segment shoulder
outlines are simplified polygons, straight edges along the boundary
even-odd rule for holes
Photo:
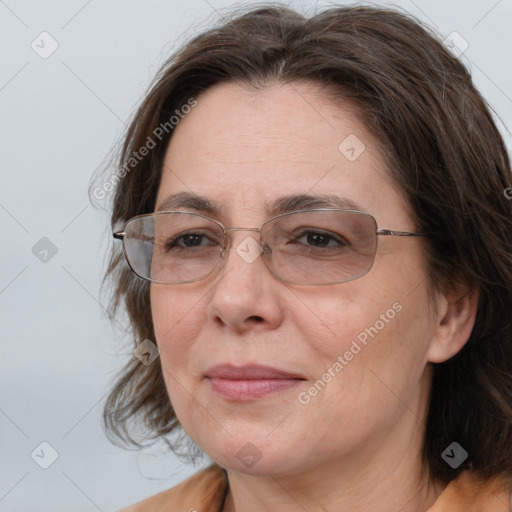
[[[512,503],[510,502],[511,494],[510,481],[504,477],[497,477],[487,480],[483,480],[474,472],[466,470],[448,484],[435,503],[427,512],[444,512],[448,511],[453,512],[510,512]]]
[[[220,510],[224,500],[228,484],[226,475],[223,469],[217,465],[214,464],[194,475],[172,488],[150,497],[138,503],[118,511],[119,512],[166,512],[170,510],[183,510],[183,512],[211,512]]]

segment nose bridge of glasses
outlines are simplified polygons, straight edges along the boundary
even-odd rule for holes
[[[224,235],[226,236],[229,232],[233,232],[244,231],[260,233],[261,235],[261,228],[253,228],[247,227],[249,228],[239,227],[232,227],[228,228],[224,228]],[[232,243],[234,241],[231,236],[227,238],[231,238],[231,239]]]
[[[248,231],[261,232],[261,228],[252,228],[236,227],[233,227],[229,228],[224,228],[225,233],[226,232],[231,231]]]
[[[244,231],[248,232],[261,233],[261,228],[246,227],[230,227],[228,228],[224,228],[224,250],[229,249],[230,245],[236,247],[246,239],[246,237],[242,237],[236,242],[232,235],[229,234],[229,232],[233,232]],[[260,243],[260,241],[258,238],[257,242]]]

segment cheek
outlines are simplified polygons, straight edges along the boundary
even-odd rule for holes
[[[402,313],[403,307],[399,302],[392,300],[393,294],[388,294],[383,291],[369,290],[354,281],[353,283],[343,283],[338,289],[324,290],[321,297],[312,295],[296,294],[299,299],[295,319],[303,332],[304,336],[322,353],[333,355],[339,355],[350,349],[355,341],[363,348],[369,345],[370,341],[390,332]],[[356,345],[354,352],[358,350]]]
[[[180,423],[187,425],[187,433],[197,442],[193,417],[203,414],[201,410],[197,411],[198,405],[194,399],[198,378],[194,373],[194,359],[200,349],[195,350],[195,345],[204,322],[198,300],[202,295],[190,294],[188,290],[183,291],[168,287],[155,285],[151,287],[150,293],[152,317],[156,339],[160,352],[160,360],[167,393]]]
[[[339,396],[347,397],[347,393],[361,398],[365,396],[372,403],[374,394],[388,393],[379,378],[399,394],[406,393],[409,385],[414,387],[415,381],[421,378],[426,361],[426,355],[434,333],[434,324],[429,311],[428,292],[424,286],[417,287],[412,293],[406,282],[396,283],[382,281],[383,285],[376,289],[374,280],[367,279],[367,287],[363,281],[343,284],[343,293],[334,291],[330,297],[315,300],[304,295],[300,296],[300,302],[308,306],[296,318],[311,349],[311,366],[315,371],[313,378],[333,381],[328,387]],[[316,322],[305,323],[308,312],[310,317],[316,316]],[[337,376],[331,379],[329,373]]]
[[[340,438],[357,439],[363,424],[368,431],[378,430],[384,424],[389,426],[404,411],[404,403],[420,416],[419,404],[412,399],[423,376],[428,344],[431,335],[428,322],[419,314],[420,304],[410,300],[403,304],[386,300],[369,304],[349,307],[345,303],[345,308],[338,311],[337,329],[333,329],[336,312],[331,311],[330,327],[335,331],[335,335],[316,338],[314,353],[310,360],[315,371],[307,388],[300,398],[306,412],[320,414],[326,425],[339,426],[341,420],[343,428],[339,433]],[[312,331],[306,334],[314,340]]]
[[[172,332],[180,329],[182,324],[191,324],[189,318],[197,316],[200,306],[199,302],[201,298],[200,294],[190,292],[191,285],[187,291],[176,285],[170,286],[166,285],[152,284],[150,291],[151,310],[153,323],[155,331],[159,331],[165,338]]]
[[[190,292],[163,286],[156,285],[151,287],[150,293],[152,318],[157,344],[160,350],[163,364],[168,369],[174,371],[184,368],[192,351],[194,342],[197,338],[205,322],[204,313],[204,305],[202,306],[200,300],[201,296]]]

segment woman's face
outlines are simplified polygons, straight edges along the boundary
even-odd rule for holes
[[[340,284],[317,286],[292,285],[279,281],[268,270],[262,257],[248,258],[243,253],[255,250],[246,237],[258,239],[258,232],[232,230],[232,248],[221,270],[201,281],[179,285],[151,284],[151,304],[153,320],[166,386],[179,421],[191,438],[215,461],[225,467],[247,473],[282,475],[339,465],[341,460],[352,465],[382,457],[381,470],[393,465],[393,456],[421,443],[430,379],[427,363],[435,334],[435,321],[430,309],[425,257],[421,238],[380,236],[373,269],[363,277]],[[392,184],[378,144],[353,113],[328,100],[320,85],[279,84],[254,92],[232,83],[215,86],[199,97],[197,106],[175,127],[166,157],[155,209],[159,209],[170,196],[181,193],[198,195],[220,206],[215,214],[184,206],[172,208],[213,216],[227,227],[260,227],[267,219],[266,207],[283,197],[299,195],[342,197],[374,216],[379,228],[412,231],[416,229],[404,199]]]

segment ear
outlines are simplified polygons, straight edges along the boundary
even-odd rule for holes
[[[436,317],[436,327],[427,356],[429,361],[434,363],[438,363],[446,361],[459,352],[468,340],[474,326],[478,305],[479,294],[477,287],[457,286],[451,289],[448,293],[439,295],[438,300],[438,309]]]

